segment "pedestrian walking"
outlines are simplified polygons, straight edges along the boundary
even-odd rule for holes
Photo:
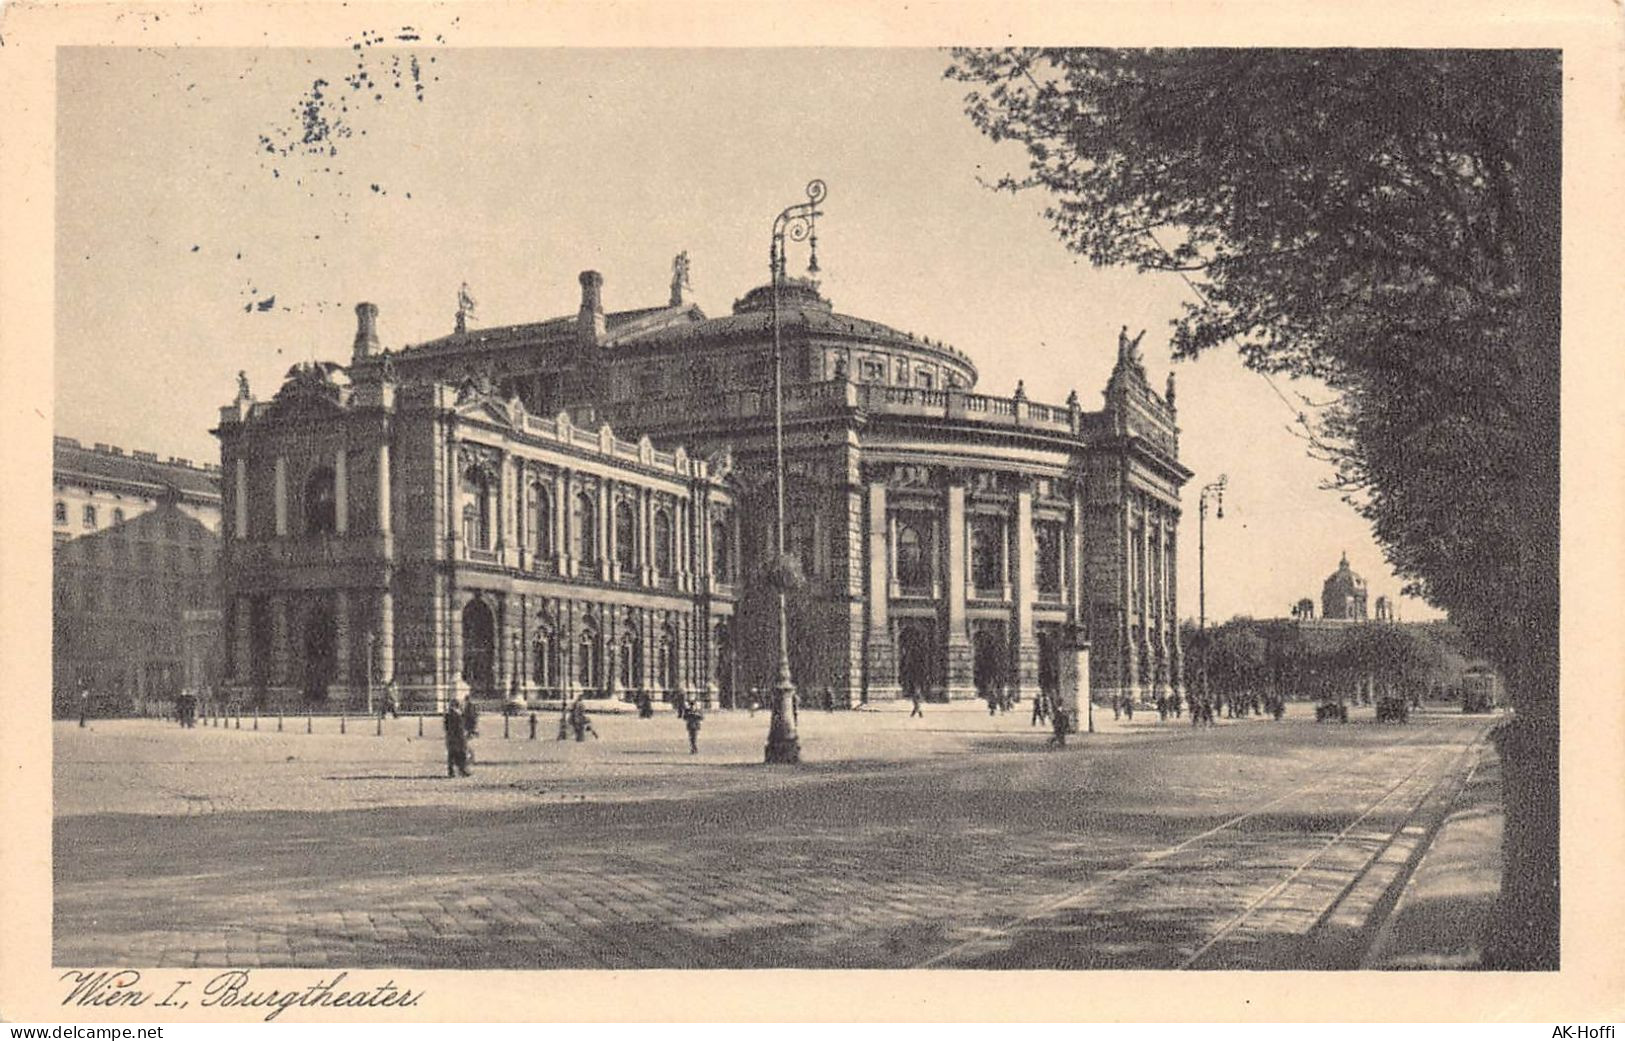
[[[478,736],[478,711],[473,699],[470,697],[464,700],[461,713],[465,729],[465,737],[471,739]]]
[[[1048,744],[1054,747],[1065,747],[1066,741],[1066,736],[1070,726],[1070,717],[1063,705],[1057,704],[1052,711],[1052,734]]]
[[[577,742],[584,742],[586,735],[591,732],[596,740],[598,736],[591,723],[586,710],[583,698],[578,697],[569,710],[569,721],[571,729]]]
[[[912,709],[909,718],[923,717],[922,704],[922,699],[920,691],[917,688],[910,691],[910,697],[912,704]]]
[[[454,700],[449,702],[443,716],[447,762],[448,777],[469,776],[468,753],[466,722],[457,702]]]
[[[1048,696],[1041,691],[1033,700],[1034,702],[1030,724],[1035,726],[1042,722],[1046,721],[1048,715],[1047,704]]]
[[[759,706],[759,698],[756,688],[751,688],[747,694],[746,705],[750,718],[753,718]]]
[[[689,705],[684,712],[683,717],[686,726],[690,747],[691,754],[698,754],[697,741],[703,719],[703,714],[697,706]]]

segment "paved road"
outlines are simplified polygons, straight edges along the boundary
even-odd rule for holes
[[[1482,752],[1486,719],[1425,712],[1407,726],[1319,725],[1299,709],[1283,721],[1242,720],[1205,731],[1141,716],[1053,752],[1024,718],[937,708],[918,721],[899,711],[803,715],[804,767],[758,766],[767,717],[713,713],[694,757],[676,720],[602,719],[603,741],[584,743],[501,738],[501,719],[486,718],[474,778],[447,781],[433,725],[419,740],[415,721],[354,722],[342,737],[331,721],[285,721],[183,732],[158,722],[110,722],[56,730],[55,962],[149,966],[638,967],[1355,968],[1424,845]]]

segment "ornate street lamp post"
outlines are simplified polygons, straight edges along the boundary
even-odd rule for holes
[[[1210,498],[1215,499],[1217,507],[1216,519],[1223,519],[1223,496],[1227,483],[1227,475],[1221,474],[1217,481],[1209,483],[1202,488],[1199,500],[1199,631],[1205,631],[1205,523]]]
[[[1202,693],[1205,699],[1208,695],[1208,645],[1205,635],[1205,523],[1210,497],[1216,502],[1216,519],[1223,519],[1223,497],[1227,482],[1227,475],[1221,474],[1217,481],[1211,482],[1202,488],[1199,499],[1199,632],[1202,636],[1202,660],[1201,675]]]
[[[786,240],[809,242],[811,251],[808,273],[818,274],[816,227],[817,208],[827,194],[823,181],[814,179],[806,187],[807,201],[787,207],[774,220],[770,250],[774,384],[774,418],[776,555],[772,570],[777,600],[778,660],[769,734],[765,750],[765,763],[799,763],[800,745],[794,722],[796,692],[791,672],[788,652],[787,589],[792,575],[786,551],[784,433],[783,428],[783,358],[780,313],[780,293],[784,277]]]

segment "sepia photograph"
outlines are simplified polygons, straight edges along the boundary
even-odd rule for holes
[[[410,1015],[417,970],[836,970],[999,982],[1047,972],[1246,972],[1405,980],[1574,970],[1564,851],[1571,696],[1564,596],[1565,294],[1566,53],[1558,46],[636,46],[472,45],[451,7],[408,21],[352,12],[353,30],[325,42],[66,44],[54,48],[51,165],[50,458],[49,655],[17,711],[50,716],[48,744],[33,751],[48,824],[48,1002],[92,1008],[147,989],[206,1011],[353,1005]],[[1585,693],[1617,728],[1617,675]],[[179,15],[130,14],[156,33]]]

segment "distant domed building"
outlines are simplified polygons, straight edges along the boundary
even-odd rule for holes
[[[1324,580],[1322,596],[1322,618],[1328,620],[1363,621],[1367,619],[1367,589],[1365,580],[1353,572],[1344,551],[1337,570]]]

